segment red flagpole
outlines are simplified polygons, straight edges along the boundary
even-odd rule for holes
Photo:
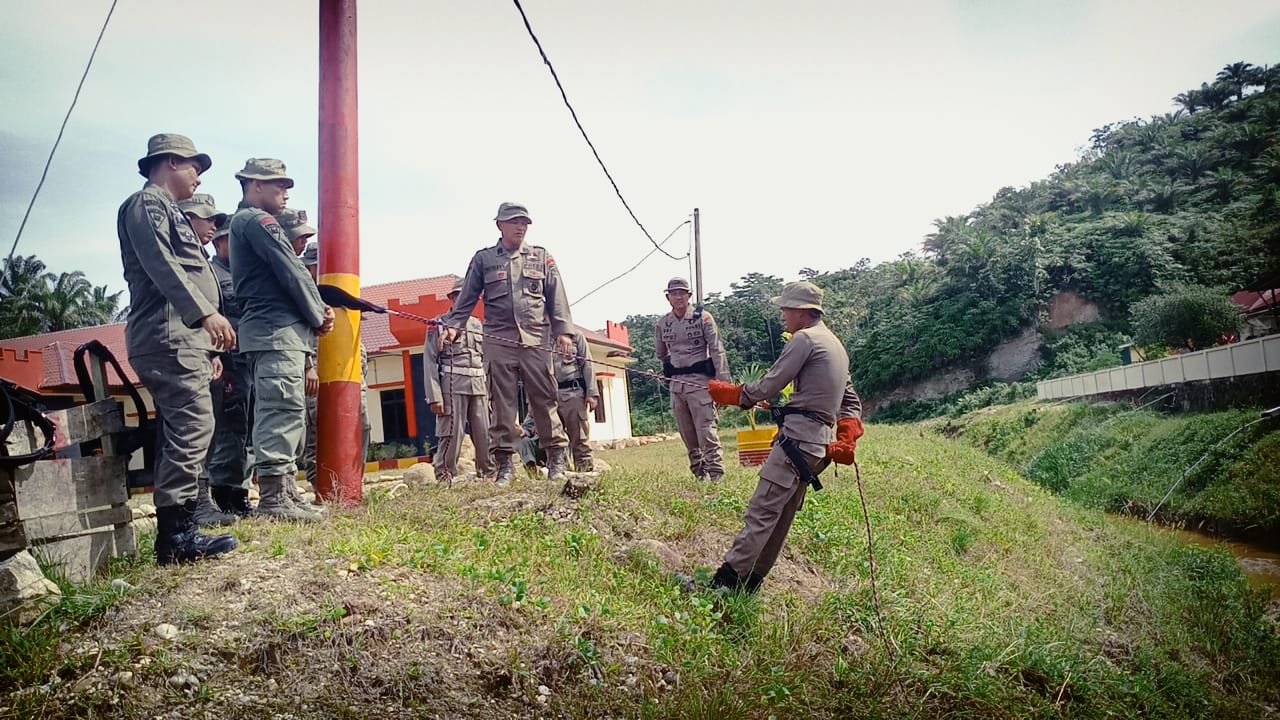
[[[359,217],[357,56],[357,0],[320,0],[319,31],[319,280],[359,297]],[[360,367],[359,355],[360,317],[358,312],[338,310],[334,331],[320,341],[318,367],[321,383],[318,403],[317,454],[319,495],[326,500],[336,499],[345,507],[359,506],[362,498],[363,472]]]

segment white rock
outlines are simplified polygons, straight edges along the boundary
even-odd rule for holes
[[[161,623],[153,628],[153,634],[161,639],[166,641],[176,639],[179,633],[178,629],[173,625],[169,623]]]
[[[38,563],[28,551],[24,550],[0,563],[0,622],[13,623],[24,625],[29,624],[51,607],[57,605],[61,599],[61,593],[57,584],[44,577]]]
[[[121,578],[115,578],[110,582],[110,587],[115,590],[122,593],[127,593],[136,590],[136,587]]]
[[[541,696],[549,696],[551,693],[551,689],[544,685],[538,685],[538,694]]]
[[[434,468],[429,463],[417,463],[405,470],[403,478],[405,482],[414,483],[426,483],[435,482],[436,478]]]

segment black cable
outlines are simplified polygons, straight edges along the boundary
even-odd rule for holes
[[[672,259],[678,260],[683,258],[672,255],[661,248],[637,217],[622,194],[618,186],[586,132],[569,100],[562,84],[552,64],[531,27],[530,23],[519,0],[512,0],[521,16],[526,29],[530,37],[536,45],[544,63],[548,68],[558,88],[564,103],[571,115],[576,125],[624,207],[655,249]]]
[[[690,223],[690,220],[685,220],[669,233],[667,237],[652,250],[651,250],[629,269],[616,276],[596,287],[577,299],[570,303],[570,307],[572,307],[586,298],[637,269],[642,263],[659,250],[661,245],[666,243],[681,227]],[[690,256],[687,252],[686,257]]]
[[[76,104],[99,47],[115,8],[118,0],[112,0],[111,6],[94,45],[84,72],[81,78],[45,165],[42,174],[21,222],[5,263],[4,267],[0,269],[0,287],[4,282],[19,241],[33,207],[45,181],[53,158],[59,145],[72,112]]]

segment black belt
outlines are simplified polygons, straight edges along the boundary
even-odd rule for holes
[[[562,390],[567,389],[572,389],[576,388],[585,390],[585,387],[581,379],[574,379],[572,380],[562,381],[558,383],[558,388]]]
[[[779,429],[776,442],[782,449],[801,480],[813,487],[814,491],[820,491],[823,487],[817,475],[826,468],[825,463],[816,473],[811,470],[807,459],[794,440],[784,434],[783,422],[785,417],[789,415],[802,415],[817,422],[830,426],[826,421],[814,412],[802,409],[783,406],[784,407],[769,407],[772,418]]]
[[[675,366],[668,361],[663,361],[664,376],[671,377],[682,375],[701,374],[711,378],[716,377],[716,373],[713,362],[708,358],[687,367],[679,367]]]

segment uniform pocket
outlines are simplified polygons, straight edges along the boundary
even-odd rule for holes
[[[506,296],[510,291],[510,285],[507,272],[500,270],[486,271],[484,279],[485,283],[484,294],[486,299],[494,299]]]
[[[543,295],[545,280],[545,274],[542,270],[534,269],[524,269],[522,272],[521,287],[525,294],[530,295]]]

